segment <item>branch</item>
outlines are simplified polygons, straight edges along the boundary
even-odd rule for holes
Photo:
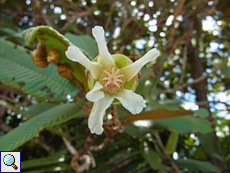
[[[155,136],[156,139],[159,147],[164,155],[165,155],[166,159],[170,162],[171,165],[174,169],[176,173],[180,173],[179,169],[178,168],[173,162],[171,158],[165,151],[165,149],[161,139],[158,133],[156,133]]]
[[[162,90],[164,91],[160,91],[157,93],[172,93],[176,91],[181,90],[184,88],[200,82],[207,78],[209,75],[214,73],[220,69],[221,67],[221,65],[215,68],[209,73],[208,73],[205,75],[203,75],[195,79],[194,80],[194,81],[186,83],[182,85],[172,89]],[[226,63],[228,59],[227,56],[223,61],[222,65],[223,64]]]
[[[76,173],[80,173],[86,171],[88,171],[91,163],[91,159],[93,164],[94,163],[90,156],[85,154],[90,150],[90,146],[91,147],[93,143],[96,138],[96,135],[92,134],[90,134],[87,138],[84,146],[78,151],[80,152],[76,152],[71,161],[71,165],[73,169],[74,169]],[[79,165],[78,161],[80,160],[84,160],[84,163],[80,165]]]

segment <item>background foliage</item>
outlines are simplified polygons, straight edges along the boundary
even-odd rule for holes
[[[38,0],[0,0],[0,133],[0,151],[14,150],[22,152],[22,172],[89,172],[93,173],[110,172],[151,172],[162,173],[185,172],[189,173],[218,172],[226,173],[230,172],[230,142],[229,133],[230,117],[228,113],[230,101],[229,92],[230,65],[229,58],[230,1],[222,0],[108,0]],[[119,104],[114,114],[114,106],[107,111],[115,116],[119,119],[104,118],[105,131],[103,135],[97,136],[90,134],[87,125],[87,118],[89,114],[91,105],[84,97],[87,90],[86,80],[83,67],[68,60],[64,53],[68,46],[73,44],[79,47],[89,58],[93,58],[98,51],[91,32],[94,25],[100,25],[105,29],[108,48],[111,53],[118,51],[126,55],[131,55],[138,59],[154,46],[162,53],[157,60],[142,69],[142,75],[136,92],[141,95],[148,101],[147,108],[138,115],[132,115]],[[62,58],[59,64],[50,64],[45,68],[39,68],[34,64],[30,54],[36,47],[38,40],[44,42],[47,49],[54,48],[58,50]],[[60,77],[56,67],[66,63],[70,64],[74,71],[72,76],[68,78]],[[33,28],[40,25],[49,26]]]

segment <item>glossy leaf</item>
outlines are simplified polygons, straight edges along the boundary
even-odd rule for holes
[[[207,110],[208,109],[202,108],[197,109],[199,110],[194,111],[196,114],[202,118],[204,118],[208,117],[209,113]]]
[[[68,103],[59,105],[52,108],[32,118],[16,128],[7,134],[2,138],[0,140],[0,151],[9,151],[14,149],[21,145],[37,134],[39,131],[46,127],[55,125],[70,120],[70,119],[75,117],[81,110],[83,106],[83,101],[80,101],[76,103]]]
[[[161,126],[180,133],[184,133],[193,131],[194,132],[199,132],[206,133],[212,131],[209,124],[207,120],[190,116],[185,116],[183,117],[178,117],[169,119],[161,120],[157,120],[153,123],[155,123],[155,125]]]
[[[179,135],[177,132],[171,132],[171,134],[170,134],[165,147],[165,152],[170,155],[175,151],[177,146]]]
[[[34,159],[26,161],[21,162],[21,168],[22,170],[27,169],[42,167],[44,167],[48,165],[56,164],[61,163],[65,161],[65,156],[53,156],[49,157],[37,159]]]
[[[193,115],[194,113],[192,111],[183,109],[184,108],[180,108],[176,110],[170,110],[162,108],[161,108],[150,111],[144,112],[143,112],[139,114],[135,115],[129,115],[125,116],[125,120],[126,119],[130,122],[136,121],[139,120],[155,120],[169,118],[180,117],[178,116]]]
[[[59,105],[59,103],[53,103],[47,102],[49,103],[41,103],[35,104],[29,107],[27,112],[26,110],[23,114],[25,116],[28,118],[31,118],[45,111],[47,111],[47,110]]]
[[[222,157],[220,149],[217,143],[216,142],[217,138],[213,132],[209,132],[211,133],[203,134],[199,134],[201,133],[197,134],[197,135],[201,144],[203,148],[206,152],[207,154],[213,158],[217,159],[221,161],[224,161],[224,158]]]
[[[77,94],[78,90],[77,86],[69,80],[61,77],[57,74],[57,68],[54,66],[49,66],[48,68],[42,69],[35,66],[32,59],[23,47],[19,46],[15,47],[12,43],[6,41],[0,40],[0,47],[1,45],[0,54],[0,81],[6,85],[17,89],[21,89],[24,93],[29,94],[41,99],[48,99],[52,101],[58,102],[67,100],[65,96],[69,95],[73,97]]]
[[[161,159],[158,153],[146,142],[142,143],[141,143],[140,147],[140,151],[142,155],[151,167],[156,170],[159,169],[161,163]]]
[[[220,173],[220,169],[217,167],[213,165],[209,162],[205,161],[202,161],[190,159],[185,160],[181,159],[179,159],[174,161],[178,166],[184,169],[185,168],[186,168],[191,171],[200,171],[209,173],[211,172],[216,173]]]

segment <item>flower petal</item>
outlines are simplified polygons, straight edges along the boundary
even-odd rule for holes
[[[86,98],[90,101],[95,102],[104,97],[104,93],[101,89],[104,87],[97,81],[94,86],[93,89],[86,94]]]
[[[91,62],[82,52],[78,47],[74,46],[69,46],[67,51],[65,53],[68,59],[69,59],[75,62],[78,62],[84,66],[89,70],[91,74],[94,79],[99,79],[100,77],[101,72],[102,74],[102,65],[100,63],[96,62]]]
[[[158,50],[154,48],[147,52],[144,56],[133,63],[121,69],[122,73],[124,74],[125,78],[126,81],[130,81],[141,69],[144,65],[151,61],[155,60],[159,55],[159,51]]]
[[[141,95],[139,95],[135,93],[131,90],[124,89],[118,92],[119,93],[114,94],[114,97],[120,101],[123,106],[133,114],[137,114],[141,112],[143,108],[147,107],[146,106],[145,103],[146,102]]]
[[[112,95],[108,94],[105,93],[103,98],[102,98],[94,103],[91,113],[89,116],[88,123],[89,128],[91,132],[91,133],[95,133],[99,135],[100,134],[103,132],[103,126],[102,128],[103,122],[103,117],[107,108],[111,105],[114,99],[114,97]]]
[[[114,61],[112,56],[109,52],[105,41],[104,31],[103,27],[99,26],[95,26],[92,30],[92,33],[94,37],[96,40],[98,46],[99,52],[98,62],[102,64],[104,68],[115,67],[115,61]]]

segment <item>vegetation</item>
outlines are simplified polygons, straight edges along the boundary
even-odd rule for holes
[[[230,1],[222,0],[111,0],[107,1],[101,0],[0,0],[0,135],[0,151],[21,151],[22,161],[21,166],[22,172],[88,172],[92,173],[115,172],[124,173],[129,172],[148,173],[226,173],[230,172],[230,140],[229,136],[230,118],[228,111],[230,107],[229,93],[230,63],[229,58],[230,38],[230,15],[229,11]],[[113,104],[106,112],[104,119],[104,131],[102,135],[91,134],[88,128],[87,121],[93,105],[84,97],[89,90],[85,70],[81,64],[71,61],[66,57],[65,52],[70,45],[77,45],[89,59],[93,59],[98,52],[96,43],[92,35],[92,28],[97,25],[104,27],[108,49],[113,55],[118,52],[137,60],[154,47],[160,51],[160,56],[153,62],[146,65],[141,71],[141,75],[138,86],[135,92],[143,97],[147,102],[147,106],[139,115],[133,115],[120,105]]]

